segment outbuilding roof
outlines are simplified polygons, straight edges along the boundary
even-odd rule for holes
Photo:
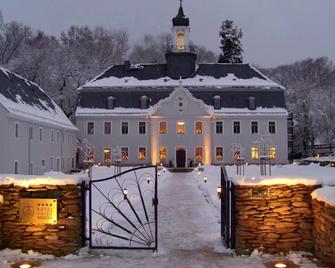
[[[0,66],[0,104],[11,114],[17,117],[19,117],[32,122],[36,122],[53,125],[58,127],[75,130],[77,129],[66,116],[57,104],[36,84]]]

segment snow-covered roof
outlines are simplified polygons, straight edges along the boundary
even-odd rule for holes
[[[59,172],[48,172],[42,175],[37,175],[5,174],[0,174],[0,185],[8,185],[13,184],[16,186],[28,187],[34,185],[76,185],[87,179],[84,174],[73,175],[69,175]]]
[[[197,75],[193,77],[183,79],[183,86],[203,86],[232,87],[279,87],[279,85],[275,83],[268,79],[262,79],[258,77],[245,78],[238,78],[234,73],[229,73],[225,76],[217,78],[210,76]],[[112,76],[100,79],[96,79],[91,81],[87,83],[84,87],[143,87],[172,86],[177,87],[179,83],[179,80],[172,79],[168,76],[162,77],[156,79],[140,80],[138,78],[130,76],[120,78]]]
[[[78,130],[77,129],[66,116],[59,106],[36,84],[2,67],[0,67],[0,104],[8,111],[10,116],[18,117],[27,120],[43,124],[49,124],[53,126],[74,130]]]

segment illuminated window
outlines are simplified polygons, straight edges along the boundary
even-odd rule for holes
[[[218,161],[222,161],[223,159],[223,147],[216,147],[216,160]]]
[[[111,155],[111,148],[107,147],[105,148],[104,149],[104,163],[109,164],[112,162]]]
[[[111,122],[104,122],[104,134],[106,135],[110,135],[111,133]]]
[[[185,49],[185,36],[183,32],[178,32],[177,35],[177,48],[178,50],[182,50]]]
[[[258,132],[258,122],[256,121],[252,121],[251,124],[251,133],[253,134],[257,134]]]
[[[93,135],[94,133],[94,122],[88,122],[87,125],[87,135]]]
[[[223,134],[223,122],[222,121],[218,121],[217,123],[216,121],[216,134]]]
[[[251,158],[254,160],[258,160],[259,158],[259,148],[257,147],[252,147],[251,150]]]
[[[271,121],[270,123],[269,121],[269,133],[271,134],[275,134],[276,132],[276,127],[275,122]]]
[[[198,134],[202,134],[202,130],[203,126],[202,127],[202,122],[198,121],[195,123],[195,133]]]
[[[138,159],[141,160],[146,160],[146,148],[144,147],[139,147],[138,155]]]
[[[128,147],[121,147],[121,160],[129,160],[129,158]]]
[[[202,162],[203,154],[203,152],[202,147],[196,147],[195,152],[195,158],[197,162]]]
[[[276,158],[276,148],[274,147],[270,147],[269,151],[269,155],[271,160],[275,160]]]
[[[87,153],[87,160],[92,161],[94,160],[94,152],[93,148],[88,148]]]
[[[178,121],[177,124],[177,134],[184,134],[185,132],[185,123],[182,121]]]
[[[159,154],[160,161],[165,161],[167,158],[167,148],[165,147],[160,147]]]
[[[167,134],[167,122],[163,121],[159,123],[159,133],[162,134]]]

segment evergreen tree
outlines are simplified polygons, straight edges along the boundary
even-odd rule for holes
[[[222,24],[220,32],[221,40],[221,44],[220,48],[222,51],[219,57],[219,63],[241,63],[243,62],[243,58],[242,54],[243,50],[241,42],[242,35],[242,30],[237,28],[232,20],[225,20]]]

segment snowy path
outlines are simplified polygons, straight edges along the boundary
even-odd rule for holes
[[[184,268],[227,267],[251,268],[266,267],[262,264],[275,259],[271,256],[261,258],[257,256],[253,257],[236,257],[228,253],[226,249],[222,246],[220,235],[220,228],[214,207],[208,203],[199,187],[199,182],[193,177],[193,173],[171,173],[167,172],[158,178],[159,198],[159,209],[158,213],[159,225],[159,238],[158,242],[159,248],[159,253],[153,253],[150,251],[118,251],[114,250],[87,252],[87,249],[82,250],[79,256],[71,256],[50,260],[43,260],[43,255],[41,258],[41,267],[50,268],[74,268],[78,267],[85,268],[103,268],[110,267],[121,268],[146,267],[159,268],[163,267]],[[10,268],[10,259],[16,259],[19,254],[11,251],[7,257],[4,251],[0,253],[0,268]],[[309,261],[303,258],[301,267],[308,268],[312,268],[317,267]]]

